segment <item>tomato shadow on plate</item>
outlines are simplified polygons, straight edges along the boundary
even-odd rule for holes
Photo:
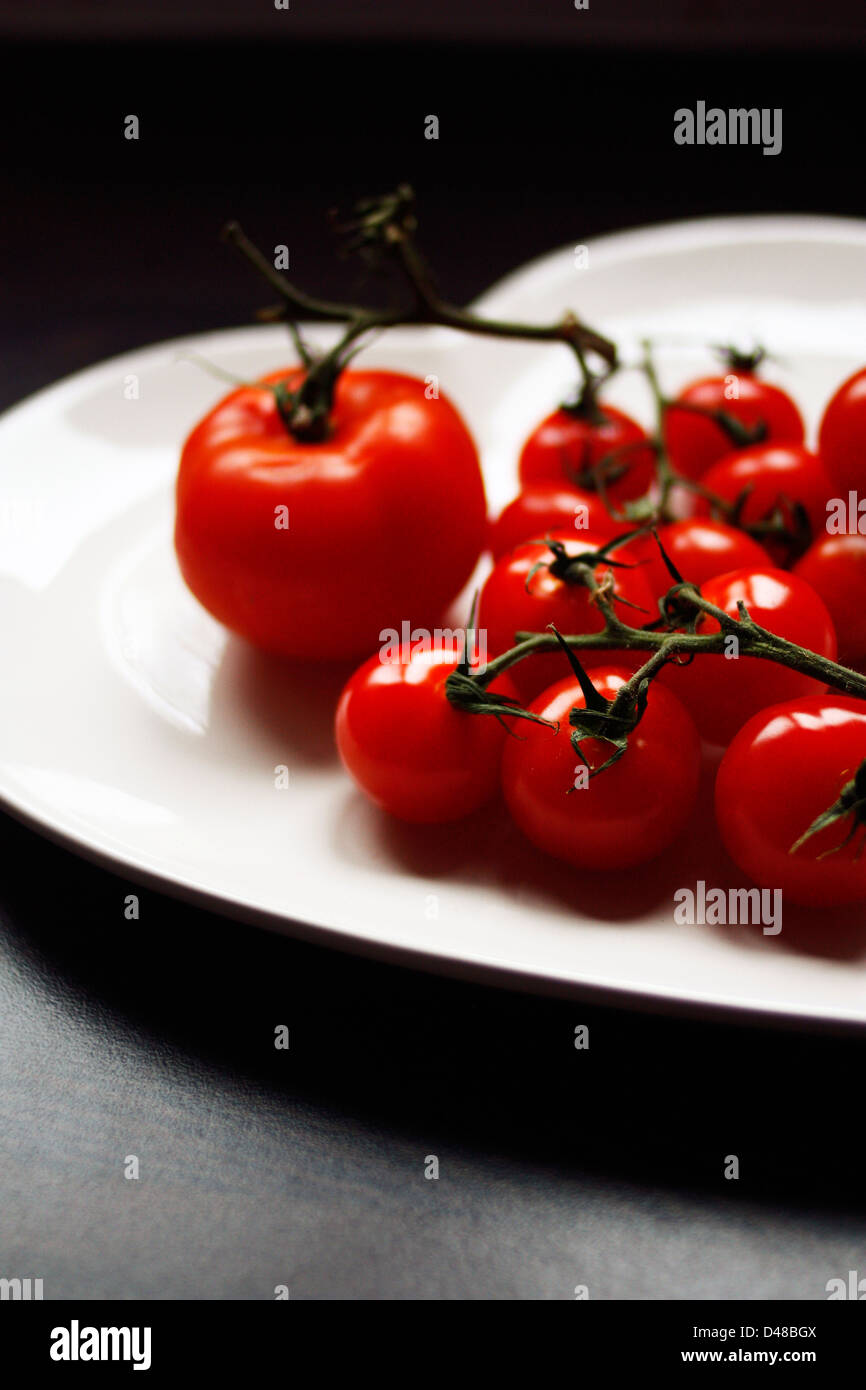
[[[632,873],[598,874],[579,870],[545,855],[527,840],[512,821],[503,802],[499,799],[473,815],[444,825],[415,825],[404,823],[370,805],[360,793],[349,788],[335,825],[334,852],[343,858],[380,866],[386,892],[389,868],[430,880],[445,879],[456,885],[477,885],[511,903],[518,902],[528,911],[556,906],[620,925],[639,924],[641,918],[657,910],[669,897],[668,872],[659,860]]]
[[[236,737],[239,728],[247,738],[259,739],[276,761],[291,765],[326,766],[339,762],[334,739],[334,717],[340,693],[358,663],[354,660],[330,663],[299,662],[263,652],[235,636],[228,643],[212,684],[209,729],[215,739]]]
[[[766,934],[762,922],[751,922],[735,926],[715,925],[702,928],[729,937],[733,936],[754,948],[767,941],[772,948],[783,952],[843,963],[856,963],[866,959],[866,906],[823,908],[809,908],[783,902],[780,932]],[[741,874],[736,881],[714,885],[724,887],[751,888],[755,885]]]
[[[501,799],[462,821],[430,826],[405,824],[370,805],[357,790],[348,790],[336,824],[335,854],[381,867],[384,888],[389,867],[424,878],[482,887],[527,910],[556,907],[616,925],[658,924],[660,916],[669,914],[673,923],[677,891],[705,882],[706,890],[755,887],[729,859],[715,828],[712,799],[713,759],[705,761],[698,803],[674,850],[642,865],[616,872],[589,872],[559,862],[534,847],[512,822]],[[842,962],[855,962],[866,956],[866,908],[829,913],[783,905],[782,932],[765,936],[762,923],[726,925],[682,923],[677,930],[711,932],[744,949],[776,949]]]

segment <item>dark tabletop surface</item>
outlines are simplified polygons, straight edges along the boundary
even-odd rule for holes
[[[862,1039],[658,1017],[446,980],[297,943],[142,890],[139,922],[122,916],[128,884],[0,815],[0,1276],[43,1277],[46,1298],[270,1298],[281,1283],[297,1298],[570,1298],[579,1283],[595,1298],[823,1298],[826,1280],[866,1266],[860,1113]],[[44,44],[7,48],[7,65],[21,80],[0,95],[4,156],[0,405],[96,360],[154,340],[248,321],[260,289],[215,239],[221,222],[235,215],[264,243],[289,242],[297,280],[337,296],[358,288],[358,268],[334,261],[323,218],[328,206],[408,177],[422,197],[425,244],[453,298],[469,298],[514,265],[557,245],[625,226],[701,213],[779,210],[866,214],[859,145],[859,54],[802,57],[594,54],[501,47],[345,48],[185,44],[102,47]],[[771,161],[756,151],[674,151],[671,112],[701,97],[726,105],[785,106],[785,150]],[[145,137],[135,146],[120,135],[125,114],[139,112]],[[440,113],[440,142],[422,140],[426,113]],[[274,1026],[291,1028],[291,1049],[274,1051]],[[572,1046],[578,1023],[590,1025],[589,1051]],[[814,100],[818,76],[834,90],[833,105]],[[740,1180],[723,1178],[727,1154],[740,1156]],[[140,1181],[123,1178],[128,1154],[140,1158]],[[440,1180],[424,1180],[427,1156],[439,1157]]]

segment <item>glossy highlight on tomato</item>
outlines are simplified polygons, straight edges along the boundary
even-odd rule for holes
[[[735,863],[761,887],[782,890],[783,901],[821,908],[866,900],[866,856],[863,852],[864,827],[857,828],[851,814],[805,839],[793,853],[792,848],[820,815],[834,805],[866,756],[866,702],[827,693],[776,704],[755,715],[738,733],[720,763],[715,792],[716,818],[724,844]],[[856,834],[844,844],[852,828]]]
[[[221,622],[260,648],[294,657],[328,659],[366,654],[377,645],[380,631],[408,620],[431,627],[468,579],[485,540],[486,506],[477,452],[465,424],[445,396],[427,400],[424,381],[395,372],[345,370],[336,383],[330,436],[322,443],[303,443],[290,435],[279,414],[273,392],[258,385],[243,386],[220,401],[195,427],[183,448],[176,490],[175,546],[183,578],[200,602]],[[301,374],[293,370],[271,373],[263,382],[299,385]]]
[[[594,777],[586,778],[583,763],[572,745],[568,715],[573,707],[585,708],[585,695],[572,674],[542,693],[529,709],[560,726],[556,732],[543,725],[526,723],[520,729],[521,739],[507,741],[502,764],[503,791],[512,817],[527,837],[542,851],[584,870],[620,870],[647,862],[672,844],[687,822],[697,795],[700,765],[700,742],[692,720],[673,694],[655,682],[650,688],[645,713],[629,739],[624,756]],[[602,665],[590,672],[596,691],[612,700],[629,678],[630,671],[614,665]],[[610,744],[588,738],[580,744],[590,768],[598,768],[611,756]]]

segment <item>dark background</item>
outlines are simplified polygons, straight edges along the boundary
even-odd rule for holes
[[[676,1019],[528,997],[355,960],[222,920],[147,891],[137,925],[121,916],[128,885],[0,817],[0,1275],[44,1277],[46,1297],[269,1298],[281,1282],[297,1297],[566,1298],[583,1282],[593,1298],[822,1298],[827,1279],[866,1267],[860,1104],[863,1040]],[[420,194],[424,244],[450,296],[466,300],[527,257],[616,228],[700,214],[787,210],[866,215],[861,150],[862,41],[854,10],[813,7],[666,6],[656,15],[624,5],[518,7],[414,6],[411,44],[391,6],[304,6],[294,0],[291,15],[216,5],[156,7],[156,29],[136,7],[0,7],[6,80],[0,89],[3,184],[0,405],[106,356],[162,338],[245,322],[267,296],[216,236],[231,216],[266,246],[287,242],[295,280],[334,297],[385,292],[335,255],[326,211],[409,178]],[[771,160],[755,149],[678,149],[672,142],[673,110],[702,98],[710,104],[783,107],[784,152]],[[126,1153],[142,1160],[138,1184],[121,1176]],[[123,117],[140,116],[141,140],[123,140]],[[273,1028],[290,1026],[291,1050],[274,1052]],[[740,1155],[740,1181],[723,1180],[725,1155]],[[577,1023],[590,1024],[590,1051],[573,1050]],[[440,116],[440,141],[423,140],[424,116]],[[425,1155],[439,1155],[440,1181],[423,1180]]]

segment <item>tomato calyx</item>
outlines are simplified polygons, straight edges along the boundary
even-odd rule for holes
[[[714,350],[723,364],[728,367],[731,372],[747,375],[755,375],[762,364],[768,357],[767,351],[762,345],[757,345],[749,352],[730,344],[721,344],[715,346]]]
[[[514,698],[487,689],[481,676],[473,676],[462,664],[446,678],[445,687],[446,697],[455,708],[469,714],[492,715],[509,734],[516,737],[513,730],[505,721],[505,717],[526,719],[559,730],[557,724],[525,708]]]
[[[279,381],[246,380],[226,371],[197,354],[182,354],[180,359],[192,362],[201,367],[210,374],[239,388],[264,391],[273,397],[277,411],[286,430],[292,437],[307,442],[320,442],[330,436],[330,409],[336,378],[345,362],[335,369],[325,356],[314,358],[305,348],[302,354],[306,370],[300,385],[296,390],[288,384],[300,374],[294,373]]]
[[[699,602],[700,590],[694,585],[688,582],[680,581],[669,589],[659,600],[659,606],[662,614],[661,623],[667,630],[696,634],[698,622],[706,611]],[[681,664],[692,657],[687,655],[676,658]],[[657,625],[653,624],[647,626],[654,629]]]
[[[719,409],[704,412],[720,426],[737,447],[744,447],[762,442],[768,437],[768,427],[765,421],[761,420],[752,426],[747,426],[730,413]]]
[[[853,839],[859,829],[866,825],[866,760],[863,760],[853,778],[844,785],[836,802],[820,814],[790,848],[789,853],[793,855],[814,835],[833,825],[851,817],[851,825],[845,837],[837,844],[819,854],[817,858],[822,860],[844,849]],[[859,845],[855,858],[859,859],[866,844],[866,835]]]
[[[745,448],[762,442],[768,438],[768,428],[766,422],[761,420],[752,425],[746,425],[732,414],[723,409],[703,406],[677,398],[665,398],[664,403],[667,411],[682,411],[709,419],[725,432],[735,449]]]
[[[699,587],[685,579],[669,555],[656,528],[652,527],[651,533],[673,584],[659,600],[660,619],[645,625],[645,630],[652,630],[662,625],[669,630],[680,629],[695,634],[703,609],[699,601],[701,596]]]
[[[607,490],[629,473],[628,455],[648,452],[658,453],[656,441],[651,438],[630,441],[616,447],[593,464],[591,460],[592,448],[588,440],[584,443],[581,462],[576,465],[567,457],[565,451],[561,454],[563,473],[572,484],[582,490],[598,493],[612,515],[630,516],[634,500],[615,506],[609,499]],[[595,423],[603,424],[608,417],[601,415]]]
[[[582,447],[582,457],[579,464],[574,464],[564,449],[561,453],[563,473],[570,483],[579,489],[597,493],[604,498],[606,485],[613,484],[627,474],[627,467],[612,460],[609,466],[604,458],[596,464],[591,463],[592,449],[587,440]],[[604,423],[605,417],[601,416],[597,423]]]
[[[286,381],[278,382],[266,388],[272,391],[280,418],[288,434],[300,442],[315,443],[322,442],[329,437],[331,430],[330,414],[336,375],[335,373],[329,385],[324,374],[317,380],[308,373],[299,389],[291,391]]]
[[[463,632],[462,655],[454,671],[445,680],[445,695],[453,707],[466,713],[492,715],[509,735],[516,736],[503,717],[523,718],[558,730],[558,725],[535,713],[526,709],[515,698],[487,689],[498,673],[486,666],[480,669],[474,665],[471,654],[474,650],[478,596],[477,591],[473,597],[468,623]]]
[[[600,565],[622,569],[634,569],[636,565],[610,558],[611,552],[634,537],[637,532],[630,532],[606,542],[602,546],[570,555],[562,541],[549,537],[538,543],[545,545],[553,555],[553,560],[540,560],[530,568],[525,583],[526,591],[531,593],[531,582],[539,571],[546,570],[549,574],[567,584],[582,585],[590,589],[592,600],[607,598],[642,612],[646,610],[615,592],[612,575],[608,573],[600,582],[595,578],[595,570]]]
[[[575,751],[589,769],[589,779],[593,778],[616,763],[627,752],[629,735],[633,732],[645,712],[650,681],[644,680],[627,702],[621,702],[621,691],[612,702],[597,694],[598,706],[594,708],[573,707],[569,715],[569,723],[572,727],[571,742]],[[610,745],[613,751],[598,767],[592,767],[582,749],[582,741],[587,739],[598,740]]]
[[[569,713],[569,723],[573,731],[570,736],[572,747],[588,769],[590,779],[607,769],[624,756],[628,746],[628,738],[642,718],[647,705],[649,680],[629,681],[617,693],[613,700],[609,700],[597,690],[587,672],[554,625],[550,625],[550,629],[563,650],[584,696],[585,707],[574,705]],[[613,751],[597,768],[591,765],[582,747],[582,742],[587,739],[600,741],[609,745]]]
[[[741,491],[733,503],[727,509],[727,514],[724,518],[729,524],[739,528],[760,542],[773,541],[783,546],[787,563],[792,564],[804,554],[813,540],[813,531],[807,510],[802,503],[782,493],[777,496],[774,506],[762,517],[752,522],[746,522],[742,519],[744,510],[753,491],[753,484],[749,483]],[[721,498],[710,504],[724,510]]]
[[[340,375],[360,347],[353,345],[351,335],[346,335],[330,352],[316,356],[307,355],[306,370],[298,387],[291,390],[286,381],[277,382],[269,387],[273,392],[280,417],[288,433],[297,441],[314,444],[326,441],[333,433],[332,413],[335,389]]]

